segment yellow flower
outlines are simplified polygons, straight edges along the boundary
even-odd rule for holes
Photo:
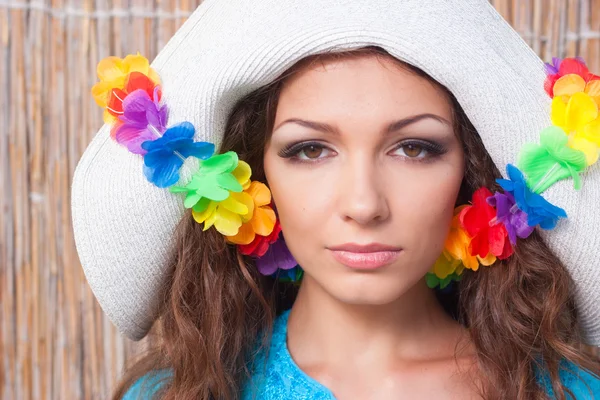
[[[454,258],[446,251],[444,250],[440,256],[436,261],[431,271],[429,271],[433,273],[440,279],[445,279],[449,274],[456,273],[457,275],[461,275],[464,269],[464,266],[461,261]]]
[[[132,72],[139,72],[147,76],[156,84],[160,84],[160,79],[158,75],[149,65],[149,61],[138,53],[135,55],[128,55],[123,59],[114,56],[108,57],[100,61],[97,67],[97,74],[100,81],[92,87],[92,94],[97,104],[101,107],[105,109],[108,103],[110,95],[113,89],[123,90],[126,86],[128,75]],[[110,123],[114,122],[116,118],[105,110],[104,119],[106,123]]]
[[[249,221],[252,217],[255,206],[252,196],[245,191],[239,193],[231,192],[228,198],[219,202],[211,201],[205,210],[201,212],[192,211],[193,219],[199,223],[204,223],[203,231],[214,225],[217,230],[222,234],[226,236],[231,236],[236,235],[243,223]],[[250,185],[251,167],[244,161],[239,161],[237,166],[231,173],[242,186],[248,188]]]
[[[276,220],[275,212],[270,208],[271,198],[271,193],[267,186],[259,182],[253,181],[244,192],[249,194],[253,201],[254,208],[245,216],[246,220],[239,230],[237,234],[226,237],[231,243],[244,245],[252,242],[256,235],[265,236],[270,235],[273,230]]]
[[[245,216],[252,212],[254,206],[252,198],[246,192],[237,193],[231,192],[228,198],[220,202],[211,201],[206,210],[199,213],[192,211],[193,218],[199,223],[205,222],[203,230],[207,230],[214,225],[217,231],[226,236],[236,235],[245,219]]]
[[[594,99],[588,94],[583,92],[576,92],[571,95],[567,95],[555,96],[552,102],[552,122],[557,126],[561,128],[568,134],[569,140],[569,147],[583,152],[586,156],[586,161],[588,166],[594,163],[598,160],[598,146],[600,146],[600,128],[598,105]],[[570,93],[564,88],[560,89],[564,89],[558,93]]]

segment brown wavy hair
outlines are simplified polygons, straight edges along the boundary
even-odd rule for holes
[[[112,398],[118,400],[138,378],[151,371],[167,368],[171,374],[155,397],[167,399],[237,399],[251,372],[248,367],[259,348],[266,348],[275,315],[293,305],[297,287],[259,275],[252,260],[237,253],[235,246],[226,244],[223,237],[213,229],[204,231],[187,212],[177,227],[174,253],[169,268],[169,278],[164,287],[157,344],[129,368]],[[565,399],[566,392],[559,378],[560,360],[568,360],[600,375],[600,361],[583,347],[574,299],[574,283],[567,270],[535,231],[529,238],[520,241],[513,256],[475,273],[466,270],[454,293],[438,297],[448,312],[469,329],[481,374],[478,378],[481,396],[486,399],[546,399],[545,390],[537,385],[535,371],[542,367],[548,372],[556,398]],[[252,167],[254,180],[266,182],[263,167],[263,153],[273,127],[279,94],[286,78],[308,64],[335,58],[373,56],[392,57],[380,47],[368,47],[350,51],[317,55],[302,60],[272,83],[251,93],[238,102],[230,115],[220,151],[233,150]],[[400,68],[408,69],[444,90],[453,106],[455,129],[465,148],[465,174],[457,204],[467,203],[475,189],[482,186],[497,190],[495,179],[501,176],[477,133],[454,96],[420,69],[394,59]]]

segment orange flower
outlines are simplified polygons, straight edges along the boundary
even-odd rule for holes
[[[252,197],[254,204],[253,209],[247,214],[241,217],[244,221],[237,234],[233,236],[227,236],[228,241],[235,244],[244,245],[252,243],[256,235],[265,236],[269,236],[275,227],[276,217],[274,210],[270,207],[271,199],[271,193],[267,186],[260,182],[252,181],[249,187],[243,191],[247,193]]]

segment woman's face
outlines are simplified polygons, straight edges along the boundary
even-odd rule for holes
[[[316,282],[330,295],[346,303],[366,305],[386,304],[394,301],[424,278],[443,248],[464,171],[462,146],[453,129],[451,104],[444,92],[423,78],[400,68],[393,60],[383,57],[363,56],[355,59],[332,60],[307,66],[285,82],[279,100],[272,136],[266,147],[264,161],[265,171],[288,247],[305,272],[305,281]]]

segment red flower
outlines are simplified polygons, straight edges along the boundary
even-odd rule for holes
[[[112,115],[118,118],[121,115],[123,115],[123,101],[128,94],[136,90],[141,89],[146,91],[152,100],[154,96],[154,89],[157,85],[147,76],[140,72],[131,72],[128,77],[124,90],[117,88],[113,88],[110,92],[109,98],[107,104],[107,111]],[[158,99],[160,102],[161,92],[159,89],[158,94]]]
[[[492,224],[490,227],[490,223],[496,216],[496,212],[495,208],[487,203],[486,198],[493,196],[489,189],[483,187],[474,192],[471,205],[464,208],[459,215],[459,219],[462,225],[470,237],[472,238],[469,247],[470,254],[485,258],[491,253],[499,259],[504,259],[508,257],[513,253],[513,249],[508,238],[508,233],[503,223]]]
[[[273,230],[270,235],[266,236],[262,236],[257,234],[252,242],[246,245],[238,245],[239,252],[245,255],[257,257],[262,257],[266,252],[271,244],[277,241],[279,235],[281,231],[281,227],[278,219],[277,219],[274,226]]]
[[[584,62],[580,59],[574,58],[566,58],[562,61],[558,58],[553,59],[553,64],[547,64],[546,70],[549,71],[544,84],[544,88],[551,98],[554,98],[553,88],[557,80],[563,76],[570,74],[575,74],[581,76],[586,83],[592,80],[600,79],[600,76],[590,73]]]

